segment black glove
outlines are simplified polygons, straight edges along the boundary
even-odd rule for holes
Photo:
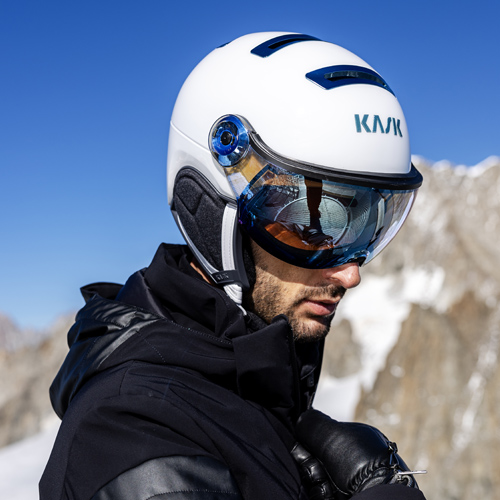
[[[296,443],[291,453],[293,457],[299,466],[302,482],[306,487],[309,500],[335,500],[335,492],[328,475],[323,465],[318,459],[314,457],[300,444]]]
[[[310,482],[316,492],[318,488],[323,491],[323,497],[315,493],[313,496],[335,500],[346,500],[355,494],[377,485],[395,483],[418,489],[418,486],[408,467],[397,453],[397,445],[391,442],[376,428],[365,424],[339,422],[316,410],[308,410],[300,418],[296,427],[296,436],[302,447],[296,447],[292,453],[309,476]],[[328,489],[322,476],[317,473],[318,466],[310,467],[316,457],[323,464],[333,489]]]

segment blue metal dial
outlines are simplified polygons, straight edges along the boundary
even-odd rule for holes
[[[210,133],[209,144],[210,150],[221,166],[228,167],[233,166],[241,160],[246,154],[249,148],[249,144],[248,131],[239,118],[233,115],[227,115],[222,117],[213,125]]]

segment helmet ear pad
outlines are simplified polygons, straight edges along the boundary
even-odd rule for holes
[[[189,237],[199,251],[216,270],[222,270],[221,243],[220,234],[223,214],[226,203],[216,192],[209,182],[198,172],[190,168],[182,168],[178,174],[174,186],[172,207],[176,212]]]
[[[216,270],[223,270],[221,238],[224,210],[228,203],[234,204],[234,200],[227,200],[221,197],[210,182],[199,172],[188,167],[181,169],[177,175],[173,191],[172,209],[176,214],[189,238],[196,249],[208,262]],[[241,245],[242,255],[235,256],[235,261],[240,263],[240,272],[246,272],[251,287],[255,280],[255,271],[248,236],[243,236],[241,230],[238,226],[235,237],[241,241],[233,246],[238,249]],[[208,274],[212,274],[211,270],[206,268],[203,262],[199,262]]]

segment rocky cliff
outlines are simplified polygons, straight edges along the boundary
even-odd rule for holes
[[[51,407],[48,392],[50,385],[62,362],[67,352],[66,334],[72,322],[72,317],[62,318],[47,332],[24,331],[18,328],[8,318],[2,317],[0,321],[0,447],[37,433],[42,429],[47,422],[56,417]]]
[[[362,271],[363,281],[359,288],[350,292],[339,309],[328,340],[324,376],[341,384],[350,381],[350,387],[357,391],[351,415],[353,419],[373,424],[398,443],[402,455],[411,468],[428,469],[428,474],[417,479],[429,498],[456,500],[476,498],[492,500],[500,497],[500,372],[497,361],[500,338],[500,160],[493,157],[474,168],[454,167],[445,164],[429,165],[415,157],[416,166],[424,174],[424,181],[409,219],[400,233],[386,250]],[[341,402],[329,401],[329,412],[334,414]]]

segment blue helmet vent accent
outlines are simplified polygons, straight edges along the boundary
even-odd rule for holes
[[[257,46],[253,49],[251,51],[252,54],[262,57],[267,57],[273,54],[284,47],[298,42],[307,41],[322,41],[315,37],[309,35],[303,34],[287,34],[289,35],[284,35],[273,38]]]
[[[306,78],[328,90],[337,87],[353,84],[365,84],[374,85],[385,89],[394,95],[394,93],[382,77],[374,71],[365,67],[350,65],[338,65],[336,66],[324,67],[306,74]]]

